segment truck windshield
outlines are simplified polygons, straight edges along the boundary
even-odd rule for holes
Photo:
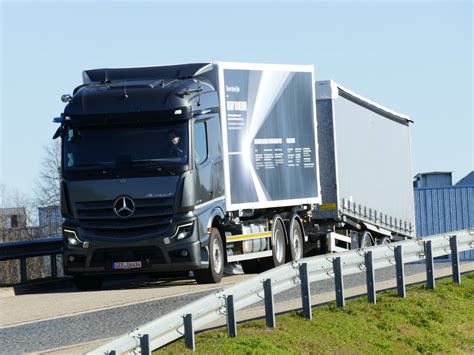
[[[77,129],[69,128],[64,137],[63,164],[64,168],[69,170],[80,169],[111,169],[137,166],[143,168],[150,167],[184,165],[188,163],[188,136],[187,123],[183,123],[169,125],[132,127],[126,126],[81,128]]]

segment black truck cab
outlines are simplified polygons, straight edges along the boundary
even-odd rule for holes
[[[222,239],[209,247],[213,221],[217,218],[223,219],[225,214],[222,149],[219,119],[217,84],[211,64],[198,64],[126,69],[97,69],[83,72],[84,84],[75,89],[73,95],[64,97],[67,104],[58,121],[60,126],[55,136],[62,138],[62,163],[61,206],[63,219],[64,247],[63,259],[65,274],[74,275],[79,288],[99,287],[103,275],[136,272],[150,273],[194,270],[198,281],[219,281],[223,271],[224,257]],[[209,250],[217,254],[220,265],[209,265]]]

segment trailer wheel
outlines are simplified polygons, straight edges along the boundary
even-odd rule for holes
[[[391,241],[389,237],[385,236],[382,238],[378,239],[377,244],[380,245],[387,245],[391,243]]]
[[[90,290],[97,290],[101,289],[103,280],[102,276],[96,275],[74,275],[74,283],[77,289],[85,291]]]
[[[198,284],[215,283],[219,283],[223,277],[224,265],[224,256],[223,245],[221,235],[217,228],[213,228],[210,234],[209,243],[209,267],[206,269],[198,270],[194,270],[195,278]]]
[[[360,244],[360,248],[365,249],[363,248],[369,247],[374,245],[373,240],[373,238],[370,232],[366,231],[363,231],[360,236],[360,241],[359,246]]]
[[[288,232],[289,238],[289,252],[287,258],[287,262],[292,261],[297,261],[303,257],[303,241],[304,243],[303,232],[301,226],[297,218],[293,218],[290,224]]]
[[[285,233],[283,224],[280,219],[276,219],[274,222],[272,238],[272,247],[273,253],[272,257],[262,259],[262,267],[263,271],[279,266],[285,263],[286,252]]]

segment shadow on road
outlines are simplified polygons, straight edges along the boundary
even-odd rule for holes
[[[123,289],[144,289],[168,287],[197,284],[193,277],[183,275],[177,276],[165,275],[161,276],[155,275],[151,276],[145,275],[122,275],[106,277],[100,291],[116,290]],[[24,284],[11,287],[15,295],[36,294],[61,293],[82,292],[87,292],[78,290],[75,286],[72,278],[68,277],[52,280],[37,280]]]

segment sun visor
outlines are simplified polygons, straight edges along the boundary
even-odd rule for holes
[[[212,70],[212,64],[208,63],[193,63],[189,64],[183,64],[148,67],[124,68],[108,68],[87,70],[83,71],[83,84],[102,83],[112,81],[135,80],[144,80],[148,79],[152,80],[165,79],[181,79],[190,78],[204,73],[207,71]]]

